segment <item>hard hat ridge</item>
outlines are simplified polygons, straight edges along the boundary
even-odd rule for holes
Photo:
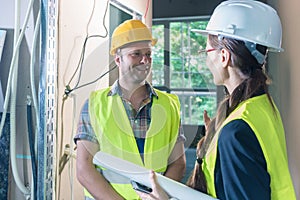
[[[157,40],[158,39],[152,38],[152,36],[151,32],[149,29],[143,22],[139,20],[131,19],[132,20],[127,20],[118,26],[114,31],[112,35],[111,42],[111,47],[110,54],[113,55],[115,54],[117,49],[127,44],[135,42],[144,41],[151,41],[152,46],[156,44]]]

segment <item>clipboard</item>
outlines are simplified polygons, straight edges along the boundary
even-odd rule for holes
[[[93,163],[103,167],[129,179],[144,185],[151,188],[151,183],[149,178],[150,170],[143,167],[130,162],[111,155],[100,151],[95,154],[93,159]],[[156,173],[157,178],[158,182],[165,191],[170,195],[180,200],[189,200],[193,199],[202,200],[215,200],[215,198],[203,193],[193,189],[183,184],[166,177],[158,173]]]

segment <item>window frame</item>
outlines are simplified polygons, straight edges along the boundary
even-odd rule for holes
[[[159,25],[163,25],[164,29],[164,67],[163,71],[164,73],[164,85],[156,86],[155,84],[154,87],[160,90],[164,91],[168,93],[173,93],[177,94],[181,92],[184,93],[194,92],[209,93],[214,93],[216,96],[216,108],[218,104],[218,103],[223,95],[223,91],[222,87],[218,87],[217,85],[215,89],[201,88],[187,88],[171,87],[171,71],[170,64],[171,66],[170,51],[171,53],[170,44],[170,27],[172,22],[187,22],[204,21],[208,21],[210,18],[209,14],[205,16],[183,17],[169,18],[161,18],[153,19],[152,26]],[[204,126],[201,124],[197,124],[199,125],[194,125],[197,126]],[[183,125],[188,125],[190,126],[192,124],[184,124],[183,122]],[[200,129],[203,130],[203,128]]]

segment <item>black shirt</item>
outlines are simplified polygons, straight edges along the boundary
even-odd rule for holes
[[[215,183],[217,198],[224,200],[243,200],[247,199],[252,200],[266,200],[271,199],[270,178],[267,169],[266,161],[259,143],[254,133],[248,124],[240,118],[229,123],[222,128],[218,141],[217,157],[215,171]]]

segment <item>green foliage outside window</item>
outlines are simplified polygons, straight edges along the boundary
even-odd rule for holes
[[[158,39],[158,41],[154,48],[153,47],[152,56],[152,69],[153,77],[152,81],[153,85],[158,86],[163,86],[165,85],[164,78],[164,53],[164,26],[162,25],[156,25],[152,27],[152,33],[154,37]]]
[[[214,116],[216,108],[216,87],[213,82],[213,77],[205,63],[206,59],[199,56],[198,51],[206,48],[206,37],[191,31],[191,29],[205,29],[208,21],[196,21],[192,22],[170,22],[169,26],[171,30],[165,30],[163,25],[154,25],[152,28],[153,37],[158,38],[158,43],[153,49],[153,54],[152,58],[153,64],[152,73],[152,82],[154,86],[165,86],[170,89],[170,92],[178,95],[181,103],[181,115],[183,124],[195,124],[199,125],[203,124],[203,111],[207,110],[210,116]],[[169,37],[169,47],[165,47],[165,39]],[[165,58],[166,52],[169,57],[168,63],[166,63]],[[165,32],[170,34],[165,38]],[[167,75],[170,79],[165,79]]]

